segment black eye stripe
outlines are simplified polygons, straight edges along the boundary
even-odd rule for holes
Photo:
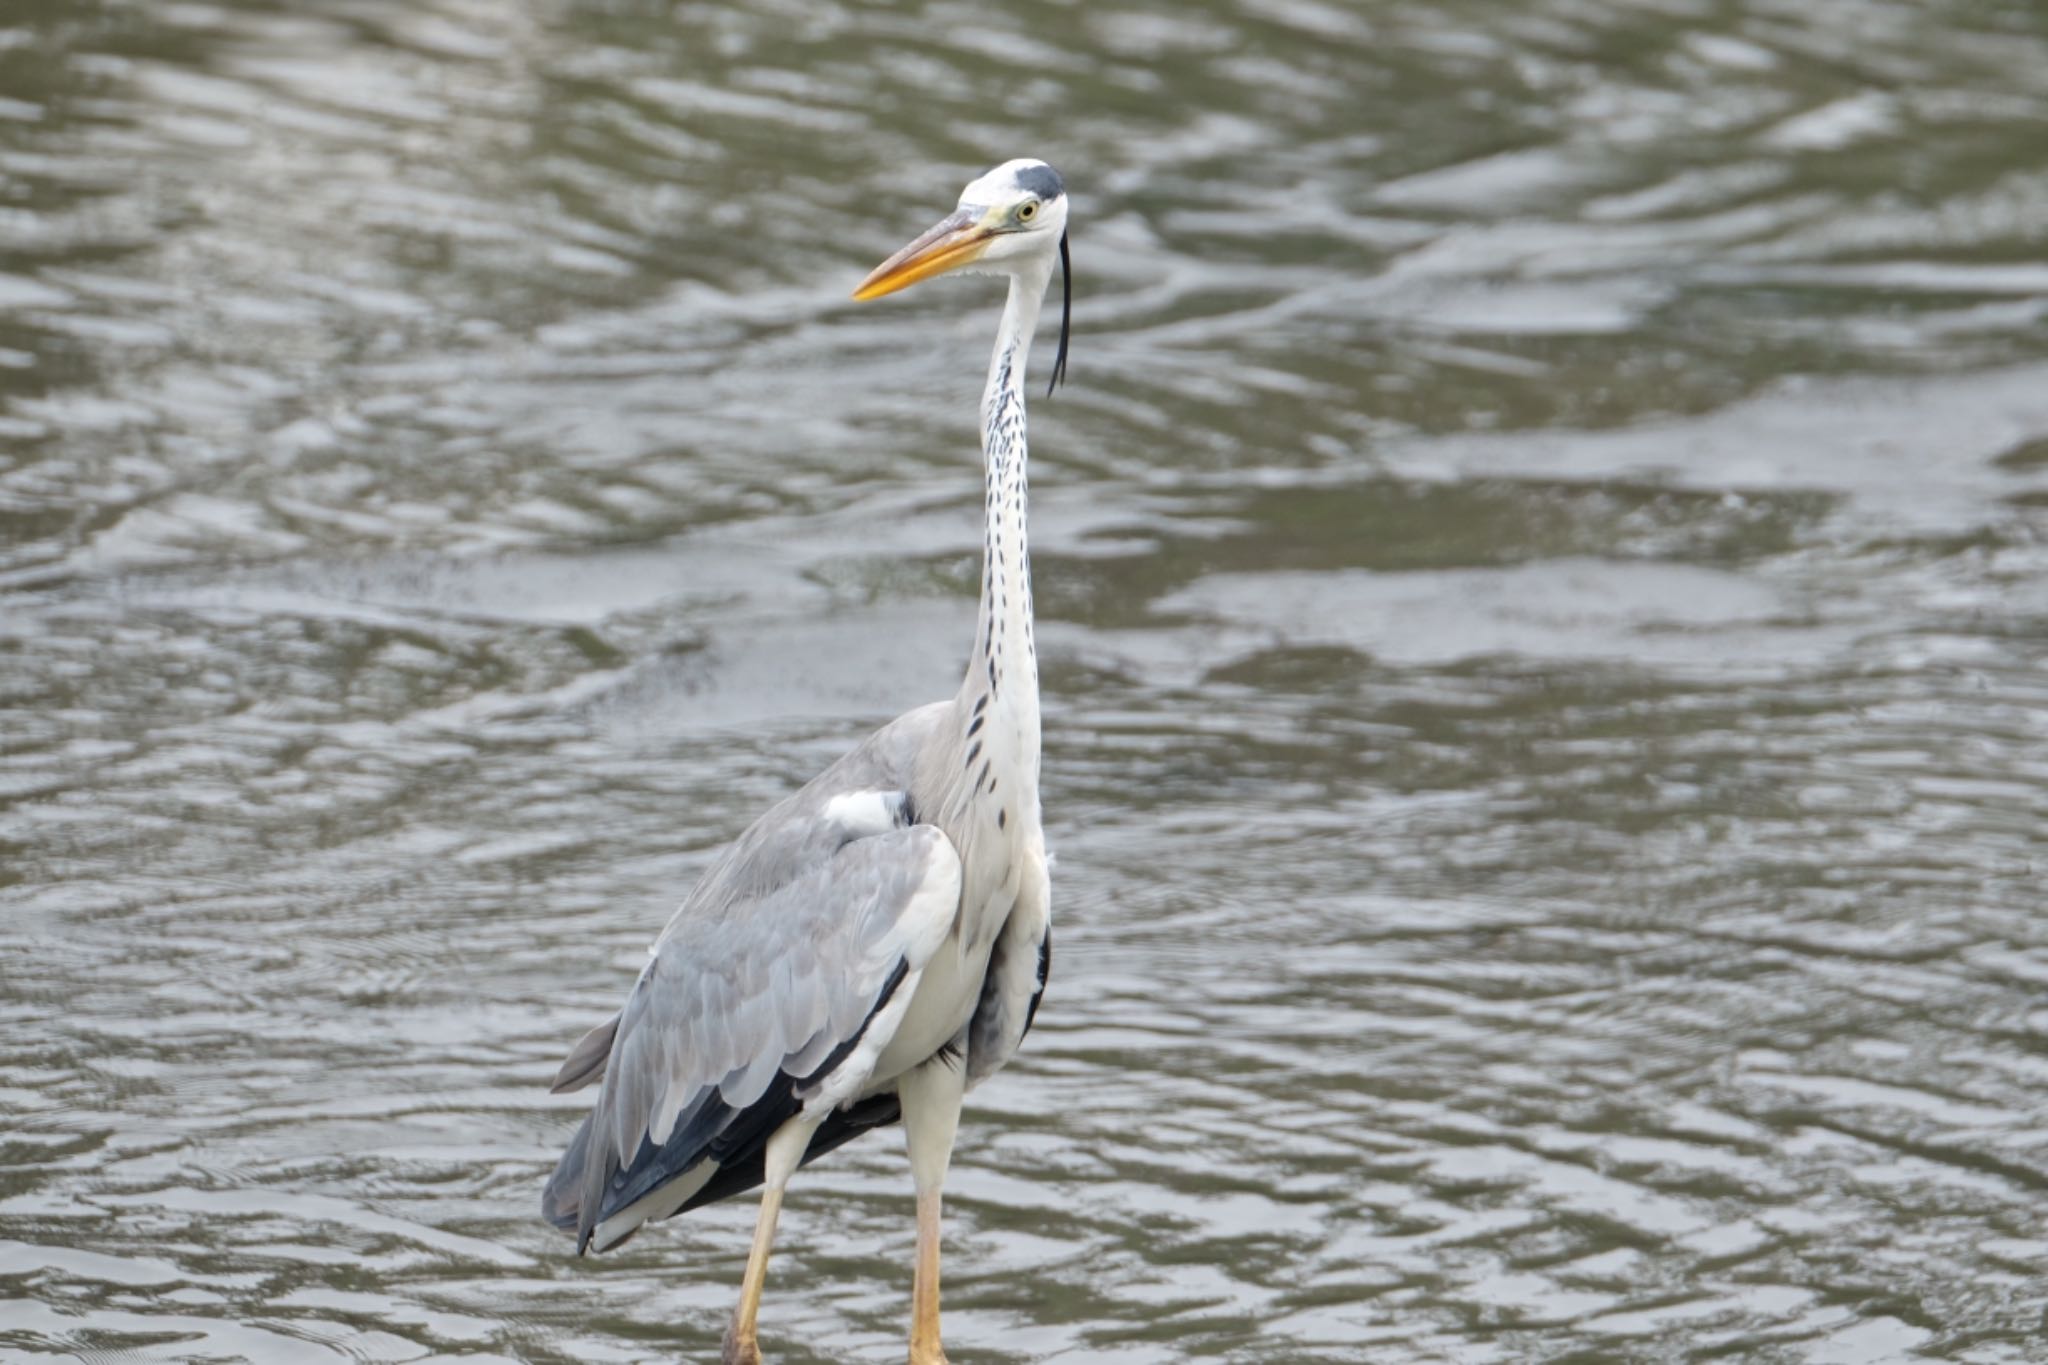
[[[1050,200],[1058,197],[1065,191],[1062,179],[1050,166],[1039,163],[1025,167],[1016,174],[1015,181],[1019,187],[1035,194],[1042,200]]]

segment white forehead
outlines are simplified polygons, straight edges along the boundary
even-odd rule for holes
[[[1045,162],[1030,158],[1020,158],[1008,161],[987,172],[969,184],[960,195],[960,205],[986,206],[1019,198],[1031,193],[1044,201],[1056,198],[1064,193],[1064,186],[1059,174]]]

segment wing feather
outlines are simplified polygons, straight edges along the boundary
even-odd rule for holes
[[[616,1013],[606,1022],[590,1030],[574,1047],[559,1069],[551,1087],[551,1093],[567,1093],[584,1087],[601,1078],[613,1044],[620,1018]]]

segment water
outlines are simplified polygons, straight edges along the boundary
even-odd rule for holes
[[[2030,1361],[2047,1353],[2048,823],[2047,21],[2030,5],[1452,3],[868,7],[382,0],[326,4],[12,0],[0,28],[0,1355],[9,1359],[617,1361],[710,1356],[736,1286],[752,1210],[720,1205],[582,1263],[535,1217],[540,1182],[588,1096],[546,1095],[558,1056],[614,1004],[671,904],[727,837],[877,721],[950,690],[968,642],[979,531],[973,412],[997,291],[968,281],[855,307],[851,285],[996,159],[1043,154],[1074,184],[1078,315],[1071,387],[1034,407],[1035,511],[1058,950],[1047,1006],[1020,1062],[974,1096],[950,1188],[946,1327],[956,1361]],[[779,1360],[901,1360],[912,1234],[907,1171],[893,1135],[836,1154],[794,1190],[763,1323]]]

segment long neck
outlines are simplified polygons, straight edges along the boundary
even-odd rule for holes
[[[1001,798],[1006,786],[1035,819],[1040,749],[1039,699],[1027,530],[1028,477],[1024,375],[1047,274],[1028,270],[1012,277],[982,404],[985,469],[985,545],[976,642],[959,697],[967,751],[966,773],[977,799]]]

